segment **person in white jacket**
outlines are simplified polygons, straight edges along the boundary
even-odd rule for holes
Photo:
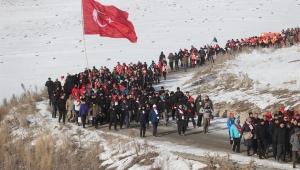
[[[78,118],[78,114],[80,109],[80,103],[81,105],[80,99],[75,99],[77,100],[74,100],[75,116],[75,124],[76,122],[79,126]]]

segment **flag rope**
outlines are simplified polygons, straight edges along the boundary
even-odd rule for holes
[[[82,23],[83,35],[84,49],[85,54],[86,58],[87,67],[89,70],[88,59],[86,50],[86,46],[84,32],[84,24],[83,9],[83,1],[80,2],[82,2],[81,5],[81,9]]]

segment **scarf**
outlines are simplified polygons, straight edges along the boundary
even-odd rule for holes
[[[247,126],[248,126],[252,131],[253,127],[251,123],[246,121]]]
[[[182,109],[179,109],[180,114],[183,116],[184,116],[184,113]]]
[[[237,128],[239,133],[241,134],[242,130],[242,127],[239,125],[234,124],[236,128]]]

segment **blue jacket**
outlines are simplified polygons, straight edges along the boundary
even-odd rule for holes
[[[122,113],[126,116],[130,115],[129,114],[128,109],[126,106],[128,106],[127,103],[122,102],[121,105],[121,113]],[[123,109],[124,109],[124,110],[123,111]]]
[[[82,104],[81,103],[79,112],[78,116],[85,115],[87,115],[89,111],[89,108],[87,104]]]
[[[235,122],[236,118],[233,118],[233,122],[230,117],[229,119],[228,117],[227,123],[228,131],[230,131],[231,125]]]
[[[158,110],[157,111],[158,114],[156,116],[156,112],[152,109],[151,108],[149,115],[149,120],[153,123],[159,122],[159,120],[160,114]]]
[[[238,120],[240,119],[235,119],[234,121],[234,125],[233,123],[232,126],[230,128],[230,137],[233,138],[240,138],[241,137],[240,133],[237,128],[236,126],[241,126],[237,124],[237,120]]]

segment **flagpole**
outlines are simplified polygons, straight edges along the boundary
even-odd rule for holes
[[[82,23],[83,37],[84,46],[84,50],[86,58],[87,69],[88,68],[89,70],[88,59],[86,49],[85,37],[84,34],[85,34],[84,31],[84,24],[83,9],[83,0],[81,0],[82,4],[81,2],[81,9]]]

